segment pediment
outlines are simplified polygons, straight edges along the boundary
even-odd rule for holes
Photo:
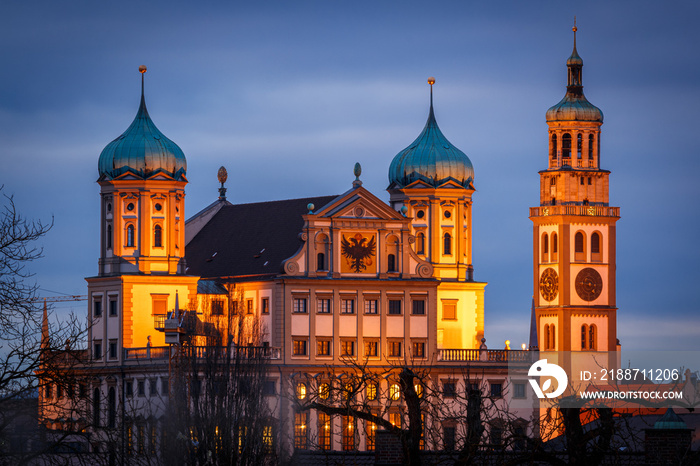
[[[385,220],[397,220],[406,218],[364,188],[358,187],[340,196],[326,206],[321,210],[314,214],[319,217],[332,218]]]

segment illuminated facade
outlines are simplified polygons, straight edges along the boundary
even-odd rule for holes
[[[432,80],[428,121],[417,139],[394,157],[389,169],[389,205],[363,187],[358,163],[348,190],[338,195],[234,205],[225,198],[226,169],[219,170],[219,198],[185,222],[186,158],[178,146],[158,131],[147,113],[142,89],[141,104],[132,126],[103,150],[99,162],[101,243],[98,276],[88,278],[90,346],[84,371],[91,374],[89,386],[91,418],[80,422],[97,432],[101,427],[126,429],[126,451],[142,448],[156,452],[157,436],[143,437],[158,430],[171,400],[175,344],[185,341],[196,347],[256,347],[271,363],[265,393],[273,416],[265,438],[276,436],[279,450],[373,450],[375,425],[351,417],[296,411],[292,402],[313,392],[319,397],[335,383],[342,387],[343,374],[360,365],[372,373],[412,364],[429,371],[431,388],[448,399],[480,389],[506,407],[510,398],[526,398],[527,380],[508,379],[508,362],[530,363],[529,351],[487,350],[484,338],[484,282],[475,281],[472,252],[474,169],[469,158],[447,140],[438,127],[433,107]],[[534,231],[535,310],[540,350],[602,351],[616,348],[615,309],[615,225],[620,210],[608,206],[608,171],[600,169],[599,139],[602,113],[584,99],[581,82],[582,61],[575,50],[567,63],[569,74],[566,98],[546,113],[551,144],[547,170],[541,171],[541,205],[530,210]],[[400,401],[385,416],[395,425],[405,422],[396,381],[389,376],[364,394],[380,412],[383,402]],[[424,439],[425,449],[440,449],[455,444],[458,425],[435,418],[439,436]],[[494,444],[507,426],[495,423],[486,427]],[[243,337],[233,320],[258,329]],[[49,410],[42,412],[45,423],[59,422]],[[118,418],[128,404],[139,414]],[[528,430],[526,419],[518,419],[518,429]],[[148,425],[133,420],[151,418]],[[338,382],[326,380],[331,372]]]
[[[616,270],[616,223],[619,218],[619,208],[609,205],[609,171],[601,168],[600,137],[604,114],[587,100],[583,93],[582,72],[583,62],[576,50],[576,30],[574,26],[574,49],[567,61],[567,89],[565,97],[547,111],[549,147],[547,169],[540,171],[540,205],[530,209],[530,218],[534,223],[533,234],[534,293],[539,349],[543,351],[584,352],[617,351],[615,278]],[[571,360],[559,362],[571,368]]]

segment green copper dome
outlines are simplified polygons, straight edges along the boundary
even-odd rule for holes
[[[422,132],[414,142],[395,156],[391,163],[389,170],[389,183],[399,188],[403,188],[418,180],[422,181],[433,187],[437,187],[448,181],[452,180],[468,189],[473,189],[474,171],[471,161],[464,152],[453,146],[441,132],[435,119],[432,101],[432,82],[431,85],[431,104],[428,120]]]
[[[125,173],[129,172],[138,177],[146,179],[161,173],[178,180],[184,179],[187,167],[185,155],[178,145],[169,139],[159,131],[151,119],[146,108],[143,87],[143,75],[142,77],[142,90],[140,106],[134,120],[125,132],[106,146],[99,157],[98,167],[100,178],[114,179]]]
[[[580,121],[603,122],[603,114],[601,110],[587,100],[583,93],[582,74],[583,61],[577,52],[576,45],[576,29],[574,26],[574,46],[572,54],[567,61],[568,77],[566,94],[561,101],[547,110],[546,117],[546,122],[561,121]]]

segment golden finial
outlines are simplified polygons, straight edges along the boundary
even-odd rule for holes
[[[143,74],[144,73],[147,71],[147,67],[144,65],[140,65],[139,68],[139,72]]]
[[[574,33],[575,32],[577,31],[576,20],[576,15],[574,18],[574,25],[572,29]]]

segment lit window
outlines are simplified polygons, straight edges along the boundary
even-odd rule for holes
[[[365,421],[366,429],[366,434],[365,438],[366,442],[366,451],[374,451],[375,449],[376,430],[377,428],[376,424],[370,421]]]
[[[320,356],[330,356],[331,354],[331,344],[330,340],[318,340],[317,343],[317,355]]]
[[[379,355],[378,349],[379,347],[379,342],[375,340],[366,341],[364,343],[365,352],[365,356],[368,357],[378,357]]]
[[[401,357],[402,355],[402,342],[397,340],[393,341],[389,341],[388,344],[388,353],[389,357]]]
[[[351,357],[355,355],[355,341],[351,340],[344,340],[342,341],[341,342],[341,356]]]
[[[293,342],[293,356],[307,356],[307,340],[303,339],[294,339]]]
[[[319,398],[323,399],[324,400],[328,399],[330,395],[330,386],[329,384],[324,382],[319,385],[318,394],[319,392]]]
[[[296,386],[296,395],[299,400],[302,400],[306,398],[307,393],[307,389],[306,384],[299,382]]]
[[[413,342],[412,344],[413,356],[415,358],[425,358],[425,342]]]
[[[331,423],[331,419],[329,415],[320,411],[318,414],[318,439],[319,449],[324,450],[331,450],[331,438],[332,432]]]
[[[424,389],[423,385],[419,384],[414,384],[414,391],[415,391],[418,398],[422,398],[424,393]]]
[[[398,383],[394,383],[389,386],[389,399],[394,401],[399,400],[401,393],[400,385]]]
[[[372,401],[376,400],[378,388],[376,383],[368,383],[366,387],[366,397],[368,401]]]
[[[343,451],[350,451],[356,449],[355,434],[355,418],[351,416],[342,416],[342,438],[341,445]]]
[[[308,432],[307,428],[308,420],[308,413],[305,412],[301,413],[294,413],[294,448],[303,450],[307,449],[308,445]]]
[[[390,413],[389,414],[389,421],[392,425],[396,427],[401,428],[402,422],[401,413],[397,412],[392,412]]]

